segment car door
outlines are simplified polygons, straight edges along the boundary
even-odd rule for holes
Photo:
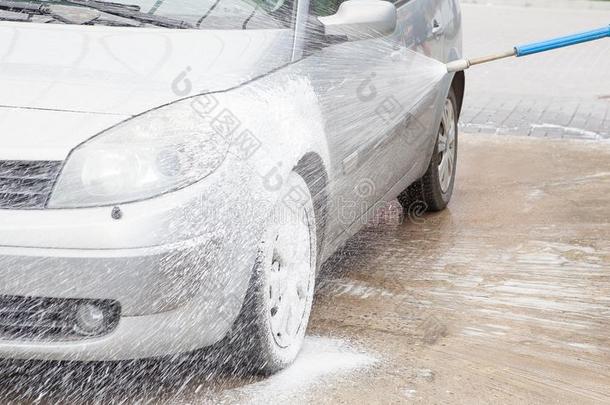
[[[442,11],[448,0],[399,0],[395,3],[398,13],[398,40],[408,50],[429,59],[432,64],[439,62],[446,63],[445,48],[445,35],[448,23],[446,14]],[[420,88],[422,98],[409,113],[410,122],[407,130],[409,139],[408,146],[403,152],[411,167],[416,164],[427,163],[421,161],[422,157],[427,158],[432,146],[436,139],[440,114],[439,106],[443,105],[447,85],[446,80],[447,76],[422,75],[422,80],[429,80],[430,86]],[[409,75],[414,73],[408,69],[404,74]]]
[[[414,162],[414,152],[424,140],[419,139],[425,130],[427,114],[433,103],[420,89],[413,89],[415,81],[407,76],[414,59],[408,49],[429,43],[426,33],[423,40],[409,42],[411,37],[405,23],[423,16],[424,8],[420,6],[412,7],[408,3],[399,9],[399,25],[393,34],[385,37],[321,44],[317,41],[305,41],[305,55],[299,64],[315,88],[322,111],[330,154],[331,164],[329,176],[331,180],[327,223],[328,227],[327,241],[345,240],[367,221],[365,214],[370,211],[407,172]],[[315,3],[311,8],[315,14]]]

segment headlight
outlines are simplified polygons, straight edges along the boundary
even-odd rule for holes
[[[212,129],[209,121],[191,108],[189,104],[178,103],[143,115],[127,121],[91,139],[73,150],[63,168],[48,205],[51,208],[85,207],[117,204],[145,199],[182,188],[201,180],[220,166],[228,151],[229,142]]]

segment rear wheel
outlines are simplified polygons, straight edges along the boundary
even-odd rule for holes
[[[304,180],[297,174],[292,172],[287,180],[286,191],[278,203],[262,242],[244,304],[235,326],[232,346],[243,368],[256,372],[268,374],[284,368],[292,363],[301,349],[309,319],[313,299],[317,260],[316,223],[312,196]]]
[[[411,185],[399,195],[398,200],[406,213],[414,209],[418,210],[439,211],[444,209],[450,201],[453,190],[456,170],[458,135],[457,122],[458,118],[456,97],[452,88],[445,101],[441,123],[439,127],[433,154],[426,172],[422,177]]]

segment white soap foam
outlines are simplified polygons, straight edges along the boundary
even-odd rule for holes
[[[379,360],[376,356],[359,350],[343,340],[323,337],[308,336],[305,340],[303,348],[298,358],[292,366],[262,381],[235,389],[226,392],[229,397],[240,397],[240,403],[262,403],[266,404],[284,402],[322,382],[326,385],[331,378],[336,380],[357,371],[361,371],[376,364]]]

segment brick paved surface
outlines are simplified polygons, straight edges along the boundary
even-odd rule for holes
[[[598,41],[522,58],[514,58],[474,67],[467,71],[467,90],[460,124],[463,132],[490,132],[556,138],[610,139],[610,39]],[[464,52],[466,57],[474,57],[509,49],[514,45],[603,26],[610,23],[610,9],[575,9],[571,7],[527,7],[496,5],[463,4],[464,36]]]

